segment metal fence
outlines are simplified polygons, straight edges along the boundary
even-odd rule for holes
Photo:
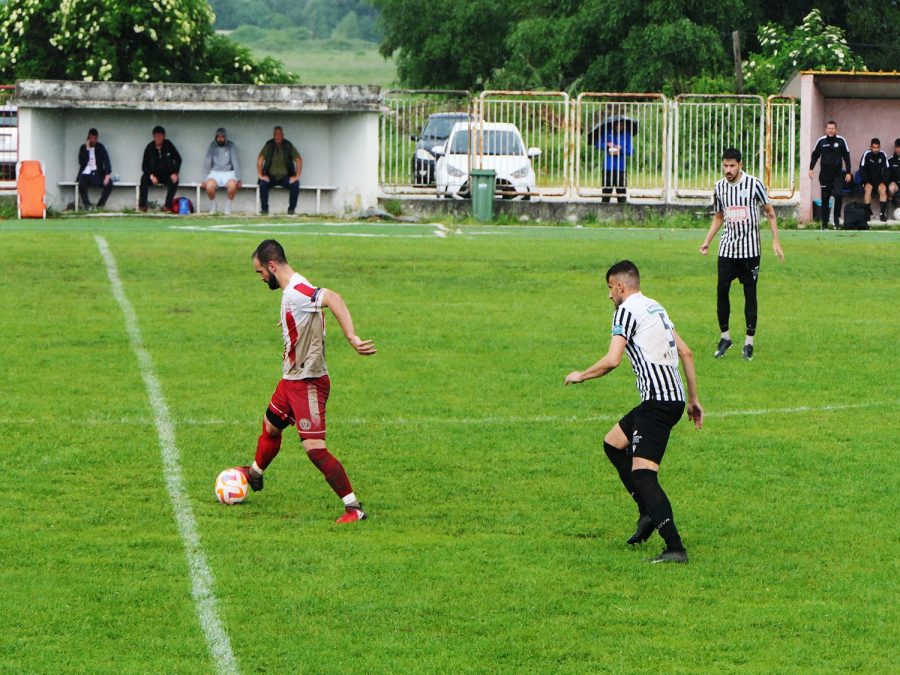
[[[793,97],[773,95],[768,97],[766,104],[766,127],[765,174],[764,181],[768,189],[769,195],[772,199],[789,199],[794,196],[799,180],[797,158],[797,149],[799,145],[799,107]]]
[[[14,95],[16,85],[0,85],[0,188],[8,188],[14,185],[16,177],[16,166],[18,159],[18,119],[16,107],[10,103]]]
[[[793,98],[727,95],[678,95],[673,101],[659,94],[585,93],[572,100],[563,92],[486,91],[474,98],[464,91],[390,91],[385,94],[380,137],[380,181],[383,194],[436,195],[434,147],[442,150],[453,123],[468,122],[464,148],[467,158],[456,158],[459,173],[476,168],[496,168],[499,174],[517,173],[530,177],[527,163],[534,172],[533,185],[508,185],[520,179],[499,176],[503,196],[519,194],[576,199],[604,199],[615,195],[615,182],[624,181],[627,198],[668,202],[709,197],[721,174],[721,153],[727,146],[741,149],[745,171],[762,178],[774,199],[794,198],[798,182],[799,108]],[[498,139],[508,138],[498,125],[523,142],[514,152]],[[518,158],[501,161],[496,155],[508,153]]]
[[[576,194],[583,197],[611,196],[618,182],[624,183],[630,197],[664,199],[666,188],[666,168],[668,160],[667,135],[668,100],[661,94],[581,93],[575,103],[575,119],[574,182]]]
[[[674,145],[673,156],[673,188],[675,197],[703,197],[711,195],[715,183],[721,176],[721,156],[724,149],[730,147],[741,149],[745,171],[763,177],[763,166],[765,131],[765,105],[761,96],[743,95],[728,96],[710,95],[680,95],[675,98],[673,114]]]
[[[433,147],[444,143],[454,122],[472,119],[472,101],[470,92],[459,90],[403,90],[385,92],[380,125],[380,161],[379,174],[382,191],[389,194],[413,193],[430,194],[434,191],[434,167],[435,159],[431,151]]]

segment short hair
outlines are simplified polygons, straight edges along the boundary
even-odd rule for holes
[[[274,131],[282,131],[283,133],[283,128],[279,125],[278,125],[274,127],[273,132],[274,134]]]
[[[273,261],[282,264],[287,264],[285,252],[280,243],[273,239],[266,239],[260,243],[252,255],[252,259],[257,259],[263,265],[267,265],[268,262]]]
[[[157,125],[153,128],[152,133],[154,135],[158,133],[165,135],[165,129],[161,125]]]
[[[900,147],[900,138],[896,138],[898,139],[895,139],[894,146],[896,147]]]
[[[99,131],[95,128],[90,128],[87,133],[88,137],[92,136],[97,137],[99,136]]]
[[[640,274],[636,265],[632,262],[628,260],[622,260],[613,264],[608,270],[606,274],[606,280],[608,284],[611,277],[622,277],[629,287],[640,288]]]
[[[832,125],[836,127],[838,127],[837,126],[836,122],[832,119],[833,120],[829,120],[826,124],[826,126]]]
[[[876,145],[876,144],[880,146],[881,145],[880,140],[879,138],[872,138],[870,142],[870,145]]]
[[[741,163],[742,159],[741,152],[735,148],[726,148],[723,153],[722,158],[724,160],[735,160]]]

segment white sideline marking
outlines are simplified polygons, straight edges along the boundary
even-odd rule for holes
[[[400,426],[421,424],[472,425],[507,424],[576,423],[614,421],[620,418],[621,414],[612,414],[580,417],[559,415],[527,416],[443,417],[358,417],[341,419],[340,424],[359,426],[385,424]],[[890,400],[859,403],[762,409],[714,411],[705,411],[705,420],[723,417],[755,416],[785,414],[800,414],[808,412],[826,412],[865,408],[896,406],[900,401]],[[76,425],[151,425],[155,422],[147,417],[114,417],[64,418],[55,416],[51,419],[57,424]],[[254,416],[246,419],[232,418],[184,418],[177,421],[179,426],[193,426],[256,425],[259,417]],[[0,425],[24,425],[33,426],[44,423],[48,420],[20,418],[0,418]]]
[[[202,225],[171,225],[170,229],[189,231],[220,233],[258,234],[265,233],[265,229],[249,229],[253,228],[266,228],[281,235],[293,235],[339,237],[376,238],[415,238],[428,239],[436,237],[444,239],[449,231],[442,223],[388,223],[386,227],[433,228],[433,232],[425,234],[407,234],[376,232],[315,232],[305,231],[305,228],[317,227],[322,228],[337,228],[366,226],[379,227],[373,223],[361,222],[342,222],[340,223],[257,223]]]
[[[95,240],[106,266],[113,294],[123,313],[131,347],[136,357],[152,409],[159,439],[164,475],[186,556],[191,578],[192,592],[200,624],[206,639],[214,665],[219,673],[228,674],[240,672],[227,633],[218,615],[213,576],[201,547],[199,532],[182,478],[180,454],[175,441],[175,428],[149,353],[145,348],[135,312],[124,291],[115,260],[105,239],[95,235]]]

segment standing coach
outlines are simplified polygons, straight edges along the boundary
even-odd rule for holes
[[[720,359],[733,344],[729,330],[730,305],[729,294],[732,281],[737,278],[743,286],[745,302],[746,337],[743,349],[743,359],[752,361],[757,318],[757,285],[760,262],[759,205],[763,206],[773,234],[773,251],[783,262],[784,254],[780,244],[775,211],[760,180],[743,172],[740,150],[729,148],[724,151],[722,164],[725,177],[716,183],[714,191],[714,213],[711,226],[699,250],[702,255],[707,255],[711,241],[724,223],[725,229],[720,241],[718,257],[717,312],[721,336],[713,357]]]
[[[842,136],[837,135],[837,127],[835,121],[831,120],[826,124],[825,135],[819,138],[812,153],[808,175],[812,178],[815,165],[821,159],[819,178],[821,193],[821,230],[828,230],[829,210],[830,197],[834,196],[834,221],[835,229],[839,229],[842,203],[842,191],[845,184],[850,182],[852,174],[850,154],[846,141]]]

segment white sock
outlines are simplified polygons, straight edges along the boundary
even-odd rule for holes
[[[216,202],[215,200],[211,200],[209,204],[209,214],[215,214],[216,212]]]
[[[232,209],[232,204],[233,200],[232,199],[228,199],[225,206],[224,211],[225,214],[230,214]]]
[[[756,336],[748,335],[747,335],[745,339],[745,344],[749,345],[753,345],[754,343],[754,337]]]
[[[721,338],[727,340],[731,340],[730,332],[727,330],[721,333]]]
[[[341,498],[345,506],[358,505],[358,501],[354,493],[352,492]]]
[[[264,474],[263,473],[263,469],[261,469],[255,461],[254,461],[251,466],[251,470],[260,475]]]

